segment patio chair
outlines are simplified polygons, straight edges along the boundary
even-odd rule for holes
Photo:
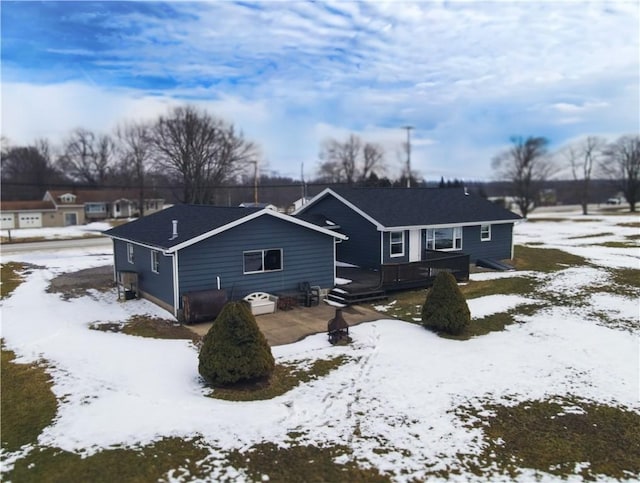
[[[299,296],[300,303],[307,307],[319,304],[320,300],[320,292],[321,290],[319,286],[311,286],[309,282],[302,282],[298,284],[300,295]]]

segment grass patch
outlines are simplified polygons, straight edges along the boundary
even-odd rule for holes
[[[470,299],[477,298],[489,295],[502,294],[512,294],[525,295],[530,294],[535,291],[538,283],[535,279],[528,277],[523,277],[516,276],[491,280],[479,281],[471,281],[465,285],[461,285],[460,288],[465,298]]]
[[[186,327],[169,320],[155,317],[140,315],[135,315],[123,324],[117,323],[105,323],[97,322],[90,325],[90,329],[98,330],[108,332],[117,332],[135,336],[163,339],[184,339],[191,340],[195,343],[201,342],[202,337]]]
[[[607,241],[609,242],[605,242],[596,244],[596,246],[601,246],[611,248],[637,248],[638,244],[631,241]]]
[[[610,232],[601,232],[603,233],[590,234],[568,237],[568,239],[583,239],[601,237],[614,235],[614,233]]]
[[[548,273],[568,268],[570,266],[575,266],[588,265],[585,259],[579,256],[570,254],[561,250],[556,249],[532,247],[530,246],[516,245],[514,248],[514,259],[510,262],[517,270],[533,270]]]
[[[24,272],[29,265],[27,264],[15,262],[0,263],[0,298],[4,298],[8,296],[21,284],[24,279]]]
[[[2,429],[1,434],[1,448],[6,451],[17,451],[22,445],[35,443],[42,430],[50,424],[55,416],[57,409],[57,401],[51,389],[51,379],[42,366],[35,364],[19,364],[14,362],[15,353],[1,348],[1,379],[2,383],[1,412],[0,421]]]
[[[534,293],[538,284],[535,279],[528,277],[521,277],[515,276],[500,279],[481,281],[471,281],[459,287],[466,299],[471,299],[489,295],[500,294],[516,294],[525,296]],[[392,317],[409,322],[415,323],[419,323],[417,319],[421,319],[421,311],[426,298],[427,290],[423,289],[411,291],[395,293],[392,303],[386,304],[387,308],[383,313]]]
[[[17,461],[13,470],[6,475],[6,480],[40,483],[85,481],[110,483],[114,481],[136,482],[169,481],[168,474],[172,469],[175,476],[188,476],[203,479],[211,471],[198,463],[209,455],[209,451],[206,447],[199,445],[197,440],[187,441],[177,438],[167,438],[141,448],[119,448],[102,451],[87,457],[54,448],[36,448],[24,458]]]
[[[640,228],[640,222],[627,222],[623,223],[619,223],[616,225],[623,227]]]
[[[555,218],[549,217],[537,217],[533,218],[527,218],[527,222],[561,222],[572,221],[571,219],[567,218],[559,217]]]
[[[624,237],[630,240],[640,240],[640,234],[633,234],[631,235],[627,235]]]
[[[377,470],[361,468],[350,456],[350,449],[343,445],[321,447],[310,445],[297,445],[286,448],[279,447],[272,443],[262,443],[253,446],[248,450],[243,452],[235,451],[230,454],[229,459],[232,465],[238,469],[245,469],[252,481],[266,481],[268,475],[268,480],[287,483],[310,482],[390,482],[390,477],[380,474]],[[336,458],[347,459],[344,464],[335,463]]]
[[[604,476],[614,478],[637,478],[640,474],[640,415],[626,409],[608,406],[589,401],[563,397],[550,400],[522,402],[514,406],[486,405],[482,411],[472,408],[463,408],[461,416],[468,425],[483,429],[485,436],[485,445],[483,451],[478,457],[469,455],[465,462],[472,471],[486,472],[486,468],[492,467],[512,478],[521,474],[520,468],[528,468],[561,477],[568,477],[576,474],[585,479],[592,480]],[[487,410],[491,415],[487,417]]]
[[[330,359],[313,361],[307,368],[292,364],[277,364],[270,378],[247,383],[240,383],[224,387],[215,388],[210,396],[214,398],[233,401],[250,401],[270,399],[282,395],[300,384],[309,382],[325,376],[348,361],[349,357],[342,355]]]
[[[455,335],[438,332],[438,335],[443,338],[457,340],[468,340],[474,337],[485,335],[492,332],[502,331],[508,326],[517,323],[516,315],[532,315],[546,305],[544,304],[523,304],[509,311],[494,313],[479,319],[472,319],[469,325],[461,334]]]

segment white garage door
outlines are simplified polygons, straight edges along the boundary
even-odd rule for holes
[[[38,228],[42,226],[42,213],[19,213],[19,228]]]
[[[12,213],[8,214],[2,214],[1,217],[1,224],[0,229],[11,229],[15,228],[15,222],[14,215],[15,214]]]

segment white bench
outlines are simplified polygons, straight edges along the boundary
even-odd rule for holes
[[[276,311],[277,307],[278,297],[262,292],[254,292],[244,297],[245,301],[249,302],[251,309],[253,315],[258,315],[272,313]]]

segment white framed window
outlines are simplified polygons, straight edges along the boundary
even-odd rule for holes
[[[243,251],[243,274],[249,274],[262,273],[266,272],[279,271],[283,269],[283,253],[282,249],[265,249],[263,250]]]
[[[397,257],[404,256],[404,249],[405,245],[404,240],[404,231],[397,231],[395,232],[390,232],[390,257]]]
[[[428,229],[426,232],[426,247],[430,250],[441,250],[445,251],[458,250],[462,250],[462,227],[451,227],[449,228],[444,228]]]
[[[159,273],[159,252],[153,250],[149,253],[151,253],[151,268],[152,272],[157,273]]]
[[[481,241],[490,241],[491,239],[491,225],[489,224],[482,224],[480,230],[480,237]]]
[[[129,243],[127,243],[127,259],[129,263],[133,264],[135,261],[134,252],[134,248],[133,244]]]

